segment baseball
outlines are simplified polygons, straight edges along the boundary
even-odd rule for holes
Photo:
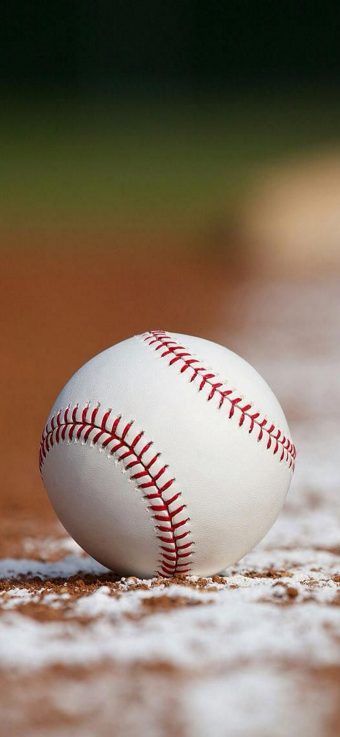
[[[283,504],[292,477],[296,453],[284,414],[275,396],[262,378],[245,360],[226,348],[201,338],[155,330],[125,340],[95,356],[74,374],[55,400],[42,435],[40,451],[41,474],[54,509],[68,532],[93,557],[119,574],[146,577],[157,575],[168,577],[181,574],[210,575],[221,571],[239,559],[263,537],[275,520]]]

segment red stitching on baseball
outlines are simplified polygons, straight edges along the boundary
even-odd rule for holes
[[[161,330],[153,330],[142,335],[143,340],[156,351],[161,351],[160,356],[164,358],[170,357],[169,366],[178,366],[181,362],[180,372],[182,374],[189,369],[190,374],[190,384],[199,378],[198,391],[200,392],[204,389],[208,389],[207,401],[211,401],[215,396],[219,397],[217,408],[221,409],[225,402],[229,402],[228,419],[232,419],[236,412],[239,412],[238,421],[239,427],[248,427],[249,434],[258,429],[257,439],[259,443],[264,437],[266,441],[266,448],[276,455],[281,447],[279,461],[287,463],[290,469],[295,470],[296,449],[291,440],[287,437],[272,423],[260,416],[260,412],[256,411],[252,412],[252,403],[247,403],[241,407],[242,397],[232,397],[234,389],[227,389],[217,376],[202,365],[199,359],[192,357],[188,349],[176,342],[169,334]]]
[[[142,492],[148,503],[148,508],[155,522],[160,553],[159,566],[156,575],[170,577],[176,574],[189,574],[191,569],[191,560],[185,560],[193,555],[193,541],[186,539],[191,536],[191,529],[182,531],[183,527],[189,523],[190,519],[185,513],[186,505],[182,503],[182,496],[180,490],[166,499],[166,493],[173,485],[175,478],[169,478],[165,481],[169,466],[164,465],[155,472],[151,470],[161,454],[157,452],[147,463],[143,458],[153,444],[151,441],[143,445],[139,452],[136,448],[144,436],[144,431],[138,431],[130,441],[128,435],[135,421],[124,423],[120,414],[110,421],[112,409],[106,411],[100,423],[96,421],[100,405],[94,408],[89,418],[90,409],[89,404],[80,409],[76,404],[72,410],[69,406],[52,417],[43,432],[40,445],[39,464],[41,471],[48,452],[57,444],[64,442],[81,442],[85,444],[90,440],[92,445],[99,445],[103,449],[108,448],[110,455],[115,455],[118,462],[122,462],[127,472],[139,465],[140,469],[131,473],[130,478]],[[182,544],[178,544],[182,540],[186,541]]]

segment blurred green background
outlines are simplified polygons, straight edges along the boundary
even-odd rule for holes
[[[340,65],[338,34],[340,7],[336,2],[227,2],[187,0],[160,3],[153,0],[46,2],[3,2],[0,30],[1,152],[0,181],[0,222],[3,227],[75,227],[162,228],[200,230],[220,222],[233,223],[248,192],[253,190],[262,167],[336,145],[340,135],[340,99],[338,88]]]

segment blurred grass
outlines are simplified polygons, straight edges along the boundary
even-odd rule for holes
[[[258,168],[271,162],[306,153],[338,142],[340,135],[340,97],[313,94],[291,95],[286,94],[218,101],[206,100],[195,104],[182,101],[171,104],[124,101],[115,105],[71,103],[67,101],[26,105],[3,104],[0,122],[0,222],[5,226],[41,225],[55,227],[59,225],[86,227],[90,224],[132,228],[141,223],[154,227],[164,226],[185,228],[200,226],[214,218],[231,216],[253,183]]]

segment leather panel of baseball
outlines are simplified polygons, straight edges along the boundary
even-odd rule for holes
[[[123,575],[151,576],[184,573],[210,575],[222,570],[239,559],[263,537],[275,520],[282,506],[290,484],[293,466],[288,446],[290,433],[283,411],[268,385],[250,365],[230,350],[207,340],[189,336],[156,331],[128,339],[104,351],[85,364],[66,384],[52,408],[43,435],[41,473],[53,507],[66,529],[89,554],[106,566]],[[277,428],[280,442],[275,453]],[[265,419],[264,430],[261,434],[260,421]],[[230,391],[221,402],[221,392]],[[266,432],[274,425],[272,434]],[[235,399],[234,411],[230,414]]]

